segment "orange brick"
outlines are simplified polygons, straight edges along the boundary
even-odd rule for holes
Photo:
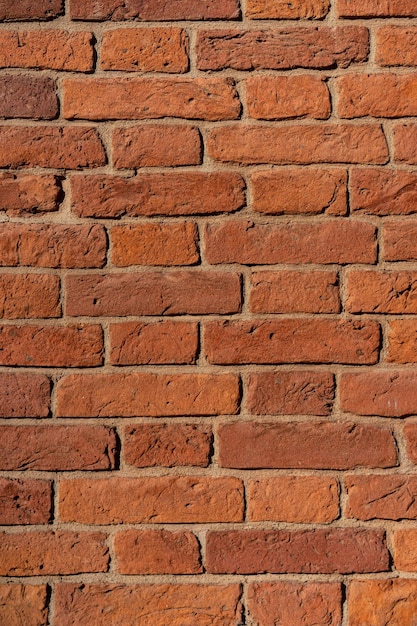
[[[417,424],[413,423],[408,423],[404,426],[403,433],[406,444],[407,455],[410,460],[415,464],[417,464]]]
[[[49,416],[50,396],[50,392],[51,384],[49,378],[41,374],[29,374],[20,372],[6,373],[0,373],[0,417],[4,418],[23,417],[27,417],[40,418]]]
[[[0,512],[0,525],[31,524],[47,524],[50,520],[52,509],[52,482],[44,480],[22,480],[16,479],[0,478],[0,499],[2,506]],[[2,602],[0,598],[0,620],[1,618]]]
[[[157,223],[153,222],[135,225],[119,226],[113,227],[110,232],[112,247],[112,258],[113,264],[119,267],[134,265],[170,266],[185,265],[195,265],[199,260],[199,254],[197,245],[198,239],[198,232],[196,224],[188,222],[177,222],[173,224]]]
[[[0,274],[0,318],[8,319],[29,318],[53,318],[60,317],[61,309],[59,302],[59,294],[60,282],[58,277],[54,275],[40,274]]]
[[[364,168],[362,169],[353,169],[350,176],[350,200],[352,212],[361,212],[365,214],[382,216],[389,215],[405,215],[417,213],[417,177],[416,172],[383,168]]]
[[[20,626],[22,623],[26,626],[47,626],[48,622],[48,589],[46,585],[36,585],[10,584],[0,585],[0,622],[9,626]],[[47,3],[43,2],[38,4],[44,5]]]
[[[349,626],[362,626],[364,622],[369,626],[385,626],[387,622],[387,615],[391,626],[410,623],[417,611],[417,584],[415,580],[396,579],[352,581],[349,587],[348,594]]]
[[[417,8],[414,0],[338,0],[337,9],[340,17],[363,17],[367,18],[382,17],[413,17],[417,16]]]
[[[390,320],[388,328],[388,333],[387,362],[404,364],[405,363],[417,363],[417,320],[410,320],[402,319],[400,320]]]
[[[342,410],[351,413],[355,413],[359,415],[378,415],[384,417],[404,417],[417,414],[417,394],[416,390],[417,376],[413,371],[389,371],[383,371],[347,373],[342,374],[340,385],[340,401]]]
[[[37,176],[28,174],[14,174],[5,172],[0,174],[0,185],[1,209],[6,210],[7,214],[14,216],[23,216],[27,213],[39,213],[53,211],[57,210],[61,199],[61,189],[57,177],[50,175],[41,175]]]
[[[377,29],[376,46],[376,62],[381,66],[417,66],[417,61],[416,47],[417,45],[417,27],[409,26],[404,27],[400,26],[388,26]]]
[[[396,161],[406,163],[413,165],[417,165],[417,150],[416,146],[417,134],[417,124],[398,124],[394,126],[394,157]],[[406,194],[408,192],[412,191],[413,184],[411,185],[411,189],[405,185],[401,191]],[[414,172],[407,172],[408,176],[411,177]],[[409,183],[414,182],[414,178],[412,182],[410,179]]]
[[[393,118],[417,115],[417,103],[413,95],[417,87],[417,77],[413,74],[398,75],[385,73],[379,74],[360,74],[343,75],[336,79],[339,94],[337,112],[341,118],[356,118],[370,116],[374,117]],[[383,92],[384,97],[380,98]]]
[[[348,494],[348,500],[345,513],[345,517],[358,519],[364,521],[376,519],[400,521],[404,519],[415,520],[417,513],[416,497],[417,491],[417,481],[416,476],[409,476],[401,474],[391,475],[351,476],[346,479],[346,486]]]
[[[401,571],[417,572],[417,551],[416,547],[417,531],[414,529],[404,529],[393,532],[393,541],[394,563],[396,568]]]
[[[122,6],[118,0],[71,0],[71,18],[77,20],[114,20],[118,21],[131,20],[156,21],[175,20],[235,19],[240,16],[239,0],[204,0],[204,2],[197,2],[193,0],[177,0],[173,3],[165,0],[153,0],[149,2],[138,4],[137,0],[124,0]]]
[[[0,20],[3,21],[28,20],[47,20],[56,18],[64,13],[64,4],[63,0],[38,0],[35,5],[31,0],[21,0],[17,3],[13,0],[3,0],[0,10]]]
[[[348,271],[347,282],[347,291],[348,297],[345,308],[352,313],[416,314],[417,312],[417,273],[413,271],[353,270]]]
[[[290,3],[286,2],[277,2],[274,0],[248,0],[246,4],[246,17],[253,19],[321,19],[326,16],[330,8],[330,0],[295,0]]]

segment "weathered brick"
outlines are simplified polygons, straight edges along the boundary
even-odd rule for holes
[[[330,0],[297,0],[290,2],[276,2],[276,0],[248,0],[246,4],[246,17],[253,19],[321,19],[326,16],[330,8]]]
[[[95,274],[85,274],[68,276],[66,283],[67,289],[67,315],[74,316],[81,315],[97,316],[207,314],[221,314],[239,312],[241,303],[240,275],[235,273],[212,271],[193,271],[179,270],[168,273],[162,270],[151,272],[101,275]]]
[[[323,264],[376,263],[376,231],[374,226],[365,222],[351,221],[329,221],[317,223],[294,222],[290,223],[266,224],[240,220],[206,225],[204,232],[205,242],[205,255],[210,264],[235,263],[253,265],[290,263],[294,264],[317,263]]]
[[[19,372],[8,373],[4,372],[0,374],[0,417],[4,418],[23,417],[31,417],[35,418],[48,417],[49,413],[51,384],[49,378],[41,374],[30,374]]]
[[[0,225],[0,266],[24,266],[62,268],[80,268],[103,267],[106,261],[107,243],[106,233],[103,227],[99,225],[90,225],[34,224],[9,223]]]
[[[361,626],[365,624],[369,626],[391,626],[411,624],[417,612],[417,581],[397,578],[393,579],[360,581],[354,580],[349,584],[348,594],[349,626]],[[410,4],[404,1],[404,5]]]
[[[23,216],[27,213],[39,213],[53,211],[57,210],[61,199],[61,188],[57,177],[49,175],[13,174],[8,172],[0,173],[0,210],[5,210],[9,216]]]
[[[39,77],[19,75],[4,75],[0,77],[0,117],[5,118],[19,118],[52,119],[56,117],[58,113],[58,104],[55,81],[47,77]]]
[[[417,27],[409,26],[404,27],[400,26],[387,26],[378,29],[376,37],[376,62],[381,66],[417,66],[417,61],[416,47],[417,45]]]
[[[166,27],[152,28],[124,28],[105,31],[102,40],[100,61],[101,69],[108,70],[115,70],[151,72],[153,71],[175,73],[183,73],[187,71],[189,63],[188,56],[188,39],[186,33],[183,29]]]
[[[277,270],[275,271],[265,271],[253,272],[251,279],[251,290],[249,300],[249,306],[252,313],[340,313],[339,288],[338,274],[333,271],[313,271],[305,272],[289,270]]]
[[[248,78],[245,82],[247,107],[249,117],[266,120],[285,119],[308,117],[318,119],[325,119],[329,118],[331,111],[330,94],[323,78],[309,75],[302,76],[256,76]]]
[[[403,433],[406,444],[406,449],[408,458],[415,464],[417,464],[417,424],[413,423],[408,423],[404,426]]]
[[[389,555],[385,542],[384,532],[380,530],[341,528],[292,531],[285,530],[209,531],[207,536],[206,559],[208,572],[218,574],[222,573],[245,574],[268,573],[301,573],[305,574],[332,573],[359,573],[389,571]]]
[[[410,320],[402,319],[400,320],[390,320],[388,328],[388,342],[386,358],[387,362],[404,364],[417,362],[417,320]]]
[[[340,384],[340,394],[341,410],[362,415],[376,415],[384,417],[404,417],[417,413],[417,375],[411,371],[391,371],[343,373]]]
[[[327,422],[281,422],[269,423],[247,422],[241,423],[223,424],[219,430],[219,439],[220,453],[219,464],[224,467],[248,469],[262,468],[327,469],[352,469],[356,467],[376,468],[381,467],[392,467],[397,465],[397,451],[391,430],[383,428],[350,422],[337,423]]]
[[[0,545],[2,556],[0,563],[0,575],[13,576],[53,575],[67,575],[91,572],[107,572],[109,560],[108,549],[105,543],[106,535],[98,532],[44,531],[33,531],[13,534],[0,533]]]
[[[417,259],[417,249],[415,239],[417,232],[417,220],[412,220],[402,221],[395,220],[384,222],[382,231],[383,237],[383,255],[385,260],[392,261],[412,261]]]
[[[237,119],[240,114],[241,104],[232,79],[216,78],[140,78],[131,78],[103,78],[67,79],[63,81],[63,118],[70,119],[105,120],[110,119],[157,119],[165,117],[174,117],[188,119],[199,119],[212,121]]]
[[[347,209],[347,174],[345,170],[335,169],[324,169],[286,168],[254,172],[251,178],[253,198],[251,208],[256,212],[271,214],[311,214],[316,215],[324,213],[330,215],[346,215]]]
[[[59,292],[60,282],[58,277],[54,275],[40,274],[0,274],[0,318],[6,319],[31,318],[52,318],[60,317],[61,311],[59,300]]]
[[[417,150],[416,146],[417,136],[417,124],[398,124],[394,126],[394,157],[396,161],[416,165],[417,163]],[[403,194],[409,191],[409,186],[403,190]],[[413,172],[409,172],[408,175],[412,176]]]
[[[324,583],[320,582],[308,583],[280,582],[255,582],[249,584],[247,607],[254,626],[274,626],[279,623],[289,626],[340,626],[342,618],[341,606],[342,602],[341,588],[339,583]]]
[[[4,478],[0,478],[0,525],[29,524],[47,524],[50,520],[52,509],[52,482],[44,480],[23,480]],[[1,599],[0,601],[0,620],[1,618]]]
[[[240,601],[241,589],[239,584],[223,585],[174,584],[130,585],[78,584],[58,584],[57,594],[56,626],[91,626],[92,621],[97,626],[106,626],[111,619],[114,624],[133,624],[138,621],[143,626],[167,626],[167,614],[170,626],[215,626],[237,626],[241,623],[242,609]]]
[[[139,2],[135,0],[124,0],[122,4],[117,0],[71,0],[71,18],[77,20],[113,20],[117,21],[132,20],[155,21],[182,20],[205,20],[228,19],[237,19],[240,14],[239,0],[201,0],[197,2],[193,0],[176,0],[172,3],[165,0],[148,0]]]
[[[106,157],[103,145],[96,128],[71,126],[67,127],[45,126],[2,126],[0,130],[0,141],[2,148],[0,155],[0,167],[35,167],[58,168],[79,169],[85,167],[98,167],[106,164]]]
[[[331,28],[320,26],[315,28],[307,27],[291,27],[260,31],[215,30],[199,31],[197,37],[197,67],[201,70],[220,70],[228,68],[237,70],[310,68],[321,69],[339,67],[345,68],[354,63],[362,63],[366,61],[369,53],[369,34],[367,28],[360,26]]]
[[[248,520],[253,521],[278,521],[290,523],[329,523],[335,520],[339,514],[338,483],[333,479],[324,478],[313,476],[281,476],[269,478],[253,479],[248,481],[247,493],[248,507]]]
[[[0,68],[14,67],[88,72],[93,69],[93,55],[92,34],[88,32],[72,32],[61,30],[4,30],[0,32]]]
[[[114,129],[112,139],[112,149],[114,168],[119,169],[128,168],[176,166],[187,165],[199,165],[202,161],[202,143],[198,128],[191,126],[148,124],[148,125]]]
[[[337,9],[340,17],[363,17],[367,18],[382,17],[413,17],[417,16],[417,7],[414,0],[338,0]]]
[[[42,470],[46,471],[71,470],[108,470],[116,467],[116,454],[117,444],[114,429],[102,426],[49,426],[1,426],[0,431],[2,435],[0,442],[0,466],[2,470]]]
[[[123,574],[133,575],[138,574],[202,574],[202,567],[200,563],[200,554],[198,541],[194,534],[185,531],[171,532],[164,530],[129,530],[117,533],[114,544],[117,561],[117,571]]]
[[[206,356],[209,362],[215,364],[249,364],[316,363],[373,364],[377,362],[380,348],[380,325],[373,321],[321,319],[316,318],[300,319],[288,319],[241,321],[219,321],[206,323],[204,331]]]
[[[173,322],[168,320],[153,322],[127,322],[110,325],[110,362],[114,365],[179,364],[194,364],[197,358],[199,343],[198,324],[186,322]]]
[[[380,126],[373,125],[322,124],[324,125],[306,125],[278,127],[259,125],[238,125],[219,127],[210,132],[208,138],[208,152],[211,157],[219,161],[246,164],[291,164],[336,163],[385,164],[388,159],[388,151],[386,139]]]
[[[35,5],[32,0],[21,0],[17,3],[13,0],[3,0],[0,7],[0,21],[37,20],[46,20],[56,18],[64,13],[64,0],[38,0]]]
[[[112,247],[112,263],[119,267],[134,265],[170,266],[183,265],[193,265],[199,262],[198,241],[198,232],[196,224],[188,222],[167,223],[154,222],[141,224],[116,226],[111,229],[110,236]]]
[[[273,372],[262,372],[249,374],[247,385],[247,402],[249,410],[252,414],[259,415],[277,414],[296,415],[300,414],[325,416],[331,414],[334,397],[334,378],[332,374],[324,372],[298,371],[285,371],[277,370]]]
[[[72,206],[74,213],[81,217],[111,218],[165,215],[169,216],[227,213],[238,210],[245,205],[244,182],[239,174],[232,172],[193,172],[146,173],[130,178],[124,178],[116,176],[75,176],[71,178],[72,194]]]
[[[201,476],[171,476],[157,477],[151,476],[138,478],[83,479],[62,481],[60,491],[60,519],[67,522],[72,521],[91,524],[150,523],[195,523],[218,522],[239,522],[243,520],[243,487],[241,481],[236,478],[228,477],[217,478]]]
[[[164,467],[193,466],[207,467],[210,459],[212,434],[210,427],[193,424],[174,424],[164,423],[162,424],[148,424],[132,425],[125,428],[123,449],[125,462],[136,467],[147,467],[160,466]]]
[[[387,215],[405,215],[417,213],[417,176],[416,172],[383,168],[365,168],[363,169],[353,169],[350,176],[350,200],[352,212],[360,212],[367,214],[382,216]]]
[[[413,95],[417,87],[417,78],[414,74],[396,75],[391,73],[373,74],[358,74],[343,75],[336,79],[337,88],[339,93],[338,98],[337,114],[343,118],[356,118],[368,116],[394,118],[417,115],[417,102]],[[384,97],[380,98],[383,92]]]
[[[345,308],[352,313],[374,313],[397,314],[417,314],[417,272],[413,271],[355,270],[348,271],[347,280],[347,291],[348,297]]]
[[[404,475],[381,475],[361,476],[357,475],[346,478],[346,486],[348,494],[348,500],[345,513],[346,517],[359,519],[365,521],[374,519],[393,520],[409,519],[414,521],[417,516],[417,506],[416,502],[417,488],[417,477]]]
[[[48,622],[48,590],[46,585],[1,584],[0,589],[0,622],[8,626],[20,626],[23,624],[26,626],[47,626]]]
[[[404,529],[393,532],[393,553],[395,566],[398,570],[416,572],[417,570],[417,554],[416,545],[417,534],[415,529]]]
[[[105,416],[124,417],[147,416],[151,417],[164,416],[196,416],[228,414],[237,414],[239,407],[240,397],[238,376],[230,374],[219,375],[203,374],[164,374],[134,373],[125,374],[71,375],[62,378],[58,383],[58,396],[57,415],[61,417],[101,417]]]

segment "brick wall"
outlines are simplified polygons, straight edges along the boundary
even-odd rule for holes
[[[417,174],[417,2],[411,0],[13,0],[0,1],[0,396],[0,624],[13,626],[414,626],[417,613]]]

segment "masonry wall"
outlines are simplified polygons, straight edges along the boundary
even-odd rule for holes
[[[417,613],[417,169],[417,2],[411,0],[133,0],[1,0],[0,5],[0,417],[0,625],[17,626],[414,626]]]

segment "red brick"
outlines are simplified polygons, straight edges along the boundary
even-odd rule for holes
[[[150,72],[155,71],[159,72],[180,73],[186,72],[189,66],[188,55],[188,39],[186,33],[183,29],[166,27],[154,28],[123,28],[105,31],[102,40],[100,60],[101,69],[108,70],[116,70]]]
[[[138,478],[81,479],[61,481],[60,496],[60,519],[65,522],[73,521],[90,524],[151,523],[195,523],[218,522],[241,522],[243,518],[243,487],[241,481],[232,477],[224,477],[216,478],[204,476],[166,476],[162,477],[150,476]]]
[[[93,69],[93,55],[92,34],[88,32],[70,32],[62,30],[3,30],[0,34],[0,68],[6,68],[13,67],[43,69],[61,70],[87,72]]]
[[[123,446],[125,462],[136,467],[147,467],[160,466],[164,467],[193,466],[208,467],[210,459],[212,434],[209,427],[192,424],[164,424],[147,424],[133,425],[125,428]]]
[[[377,125],[322,124],[324,125],[307,125],[276,127],[260,125],[237,125],[220,127],[211,131],[208,137],[208,153],[214,160],[246,164],[259,164],[268,163],[275,164],[346,163],[365,163],[385,164],[388,159],[388,150],[386,140],[381,127]]]
[[[417,320],[410,320],[402,319],[400,320],[390,320],[388,328],[388,342],[386,358],[387,362],[404,364],[405,363],[417,363]]]
[[[67,575],[91,572],[107,572],[109,560],[108,549],[105,543],[106,535],[98,532],[83,532],[55,531],[47,532],[39,531],[12,534],[0,533],[0,545],[2,556],[0,564],[0,574],[8,576],[59,575]]]
[[[88,375],[75,374],[63,377],[57,384],[58,393],[57,416],[62,417],[124,417],[147,416],[151,417],[166,416],[196,416],[234,414],[238,412],[240,399],[239,384],[237,376],[230,374],[213,375],[209,374],[157,374],[132,372],[128,374]]]
[[[0,466],[2,470],[41,470],[45,471],[86,470],[108,470],[116,467],[116,452],[117,444],[114,429],[102,426],[49,426],[1,426],[0,431],[2,435],[0,442]]]
[[[177,532],[171,532],[164,530],[128,530],[116,534],[114,543],[117,562],[117,571],[123,574],[133,575],[138,574],[199,574],[203,572],[200,562],[199,544],[196,537],[190,532],[181,531]]]
[[[394,157],[396,161],[416,165],[417,163],[417,150],[416,146],[417,136],[417,124],[398,124],[394,126]],[[413,172],[407,172],[408,176],[412,176]],[[409,191],[409,188],[405,188],[403,192]],[[414,182],[415,178],[411,180]]]
[[[297,371],[287,371],[277,370],[273,372],[262,372],[249,374],[247,385],[247,401],[249,410],[252,414],[259,415],[281,414],[285,415],[315,415],[326,416],[331,414],[334,397],[334,378],[332,374],[325,372]]]
[[[383,258],[387,261],[417,261],[417,220],[407,220],[406,222],[395,220],[384,222],[382,227],[383,247]]]
[[[320,69],[340,67],[345,68],[354,63],[362,63],[367,60],[369,49],[369,34],[367,29],[361,26],[332,28],[322,26],[314,28],[301,27],[276,28],[272,30],[252,30],[248,31],[228,30],[210,30],[198,32],[196,52],[198,70],[220,70],[228,68],[238,70],[311,68]]]
[[[112,246],[112,264],[121,267],[136,265],[168,266],[187,265],[193,265],[199,262],[199,254],[197,245],[198,239],[198,232],[196,224],[188,222],[179,222],[167,224],[159,222],[117,226],[111,228],[110,235]]]
[[[98,167],[106,164],[106,157],[103,145],[95,128],[73,126],[69,127],[43,126],[2,126],[0,130],[0,141],[2,148],[0,155],[0,167],[37,167],[56,168],[79,169],[85,167]]]
[[[224,213],[236,211],[245,205],[244,182],[239,174],[232,172],[192,172],[145,173],[131,178],[113,176],[74,176],[71,181],[72,191],[72,207],[75,214],[81,217],[110,218],[167,215],[167,216]]]
[[[376,62],[381,66],[417,66],[417,55],[415,50],[417,45],[417,28],[412,26],[403,27],[401,26],[387,26],[378,29],[376,37]]]
[[[59,302],[59,292],[60,282],[58,277],[54,275],[40,274],[0,274],[0,318],[7,319],[30,318],[51,318],[59,317],[61,313],[61,308]]]
[[[363,169],[353,169],[350,176],[350,185],[351,189],[350,198],[352,212],[362,212],[366,214],[382,216],[387,215],[407,215],[417,212],[417,174],[412,171],[397,170],[384,168],[365,168]]]
[[[417,533],[415,529],[404,529],[394,532],[393,537],[393,544],[394,562],[396,569],[403,571],[417,572],[417,554],[416,545]]]
[[[417,612],[417,580],[394,579],[358,581],[354,580],[349,584],[348,595],[349,626],[361,626],[365,624],[369,626],[391,626],[411,624]]]
[[[384,417],[404,417],[417,413],[417,375],[411,371],[391,371],[343,373],[340,384],[340,392],[341,410],[362,415],[376,415]]]
[[[0,173],[0,188],[1,204],[0,209],[6,211],[8,215],[15,216],[25,216],[25,213],[39,213],[53,211],[58,209],[61,198],[61,189],[57,177],[49,175],[14,174],[8,172]]]
[[[316,523],[320,524],[333,522],[339,515],[338,485],[335,480],[313,476],[281,476],[277,477],[256,479],[249,480],[247,489],[248,511],[248,520],[253,521],[278,521],[290,523]]]
[[[285,119],[307,117],[318,119],[325,119],[329,118],[331,111],[330,94],[323,78],[309,75],[302,76],[256,76],[248,78],[245,82],[246,88],[246,100],[249,117],[266,120]]]
[[[317,363],[372,364],[377,363],[380,346],[380,332],[379,325],[373,321],[321,319],[316,318],[294,319],[285,319],[242,321],[223,321],[209,322],[205,324],[205,349],[208,362],[215,364],[252,364]]]
[[[152,315],[209,314],[221,314],[239,312],[241,304],[240,275],[235,273],[212,271],[192,271],[180,270],[168,273],[163,270],[151,272],[101,275],[95,274],[86,274],[67,276],[67,315],[99,316]]]
[[[113,162],[115,169],[148,167],[157,166],[156,167],[190,165],[199,165],[202,161],[202,150],[201,139],[198,129],[192,126],[176,126],[150,124],[149,125],[120,128],[113,130],[112,143]]]
[[[256,313],[340,313],[339,287],[338,274],[333,271],[313,271],[305,272],[289,270],[277,270],[275,271],[265,271],[253,272],[251,279],[251,289],[249,301],[250,311]]]
[[[340,17],[363,17],[367,18],[380,17],[413,17],[417,16],[417,7],[414,0],[338,0],[337,8]]]
[[[417,464],[417,424],[413,423],[408,423],[404,426],[403,433],[406,444],[406,449],[408,458],[415,464]]]
[[[241,622],[242,607],[240,601],[241,589],[239,584],[230,585],[164,584],[142,585],[127,585],[81,584],[62,584],[57,586],[57,601],[56,626],[89,626],[93,623],[97,626],[107,626],[110,619],[113,624],[130,624],[139,623],[143,626],[167,626],[167,616],[169,616],[169,626],[238,626]]]
[[[313,214],[346,215],[347,209],[347,171],[338,169],[324,169],[286,168],[255,172],[251,176],[253,198],[251,207],[254,211],[271,214]]]
[[[71,18],[77,20],[113,20],[117,21],[132,20],[154,21],[183,20],[196,20],[235,19],[240,16],[239,0],[201,0],[197,3],[193,0],[175,0],[175,2],[167,2],[167,0],[146,0],[142,2],[135,0],[124,0],[122,4],[117,0],[71,0]]]
[[[347,287],[348,299],[346,303],[346,309],[352,313],[417,314],[417,273],[413,271],[350,270],[347,277]]]
[[[417,515],[417,506],[416,502],[417,490],[417,477],[404,475],[395,475],[350,476],[345,480],[348,494],[348,500],[345,513],[346,517],[359,519],[365,521],[374,519],[393,520],[398,520],[406,519],[415,520]]]
[[[397,465],[397,451],[391,430],[383,428],[350,422],[337,423],[323,422],[277,422],[273,423],[237,422],[222,425],[219,430],[220,454],[219,464],[224,467],[247,469],[266,468],[289,469],[333,469],[341,470],[362,467],[374,468],[381,467],[392,467]]]
[[[110,362],[114,365],[178,364],[195,364],[197,358],[199,343],[198,324],[186,322],[173,322],[168,320],[153,322],[129,322],[110,325]]]
[[[49,379],[45,376],[41,374],[28,374],[19,372],[9,373],[0,373],[0,417],[7,418],[31,417],[36,418],[49,417],[50,395],[50,390],[51,384]]]
[[[246,17],[253,19],[321,19],[326,16],[330,8],[330,0],[297,0],[290,2],[277,2],[274,0],[247,0],[246,7]]]
[[[58,113],[58,103],[55,83],[51,78],[45,77],[38,77],[18,75],[4,75],[0,77],[0,117],[7,118],[19,118],[52,119],[56,117]]]
[[[389,556],[383,531],[352,528],[336,528],[293,531],[283,530],[209,531],[207,536],[206,559],[208,572],[214,574],[297,573],[304,574],[357,573],[389,571]]]
[[[4,584],[0,586],[0,623],[10,626],[43,626],[47,626],[48,622],[48,590],[46,585],[40,585]]]
[[[400,75],[383,73],[381,74],[355,74],[347,75],[337,78],[338,98],[337,114],[343,118],[355,118],[368,116],[393,118],[417,115],[417,102],[413,95],[417,88],[417,78],[414,74]],[[384,97],[380,98],[383,92]]]
[[[44,480],[20,480],[16,479],[0,478],[0,525],[29,524],[47,524],[50,519],[52,511],[52,482]],[[1,599],[0,601],[0,620],[1,618]]]
[[[324,583],[320,582],[308,583],[280,582],[256,582],[249,584],[248,598],[247,602],[248,610],[254,626],[274,626],[281,623],[289,626],[340,626],[342,618],[342,598],[340,584],[336,583]]]
[[[0,225],[0,266],[20,266],[46,267],[59,268],[79,268],[102,267],[106,263],[107,242],[105,230],[101,225],[91,225],[35,224],[8,223]]]
[[[38,0],[35,5],[32,0],[21,0],[17,3],[13,0],[3,0],[0,9],[0,21],[35,20],[46,20],[56,18],[64,13],[64,4],[63,0]]]
[[[131,120],[154,119],[173,117],[188,119],[199,119],[212,121],[237,119],[240,114],[241,104],[232,80],[227,78],[146,78],[130,77],[128,78],[101,78],[67,79],[63,81],[63,117],[67,119],[85,119],[92,120],[123,119]]]
[[[294,264],[317,263],[323,264],[376,263],[376,241],[375,226],[364,222],[350,221],[329,221],[317,223],[294,222],[290,223],[266,224],[240,220],[206,225],[204,232],[205,240],[205,252],[208,262],[212,264],[229,263],[236,263],[252,265],[290,263]]]

